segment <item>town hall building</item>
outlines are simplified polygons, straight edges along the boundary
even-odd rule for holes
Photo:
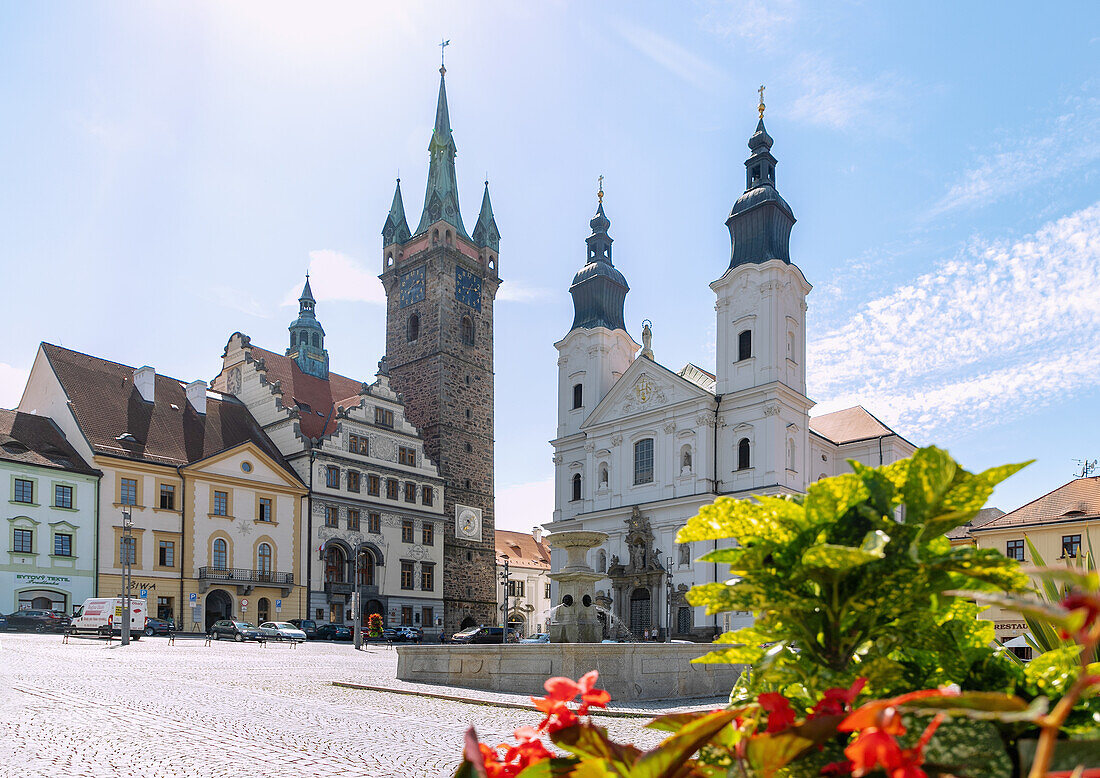
[[[596,585],[604,605],[636,635],[703,638],[751,624],[751,613],[706,616],[703,608],[691,607],[684,597],[691,586],[722,579],[724,569],[694,561],[714,546],[708,542],[676,546],[675,533],[716,495],[789,494],[804,492],[809,482],[846,471],[849,457],[873,466],[907,457],[916,448],[860,406],[812,418],[806,371],[806,298],[812,287],[789,255],[789,238],[796,217],[777,189],[772,139],[764,127],[762,102],[759,123],[749,142],[746,188],[726,221],[733,242],[729,265],[710,286],[716,298],[717,334],[715,372],[690,363],[676,370],[655,361],[650,323],[643,323],[640,346],[628,331],[623,314],[629,283],[613,262],[609,220],[600,195],[587,244],[587,261],[569,286],[576,314],[570,330],[558,343],[558,427],[554,441],[555,508],[551,532],[582,529],[608,532],[608,542],[591,553],[590,564],[607,577]],[[564,552],[553,552],[554,570],[564,564]]]

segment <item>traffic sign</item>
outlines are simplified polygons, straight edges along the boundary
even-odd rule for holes
[[[275,608],[277,612],[281,610],[281,606],[282,602],[281,599],[276,599],[275,604]]]
[[[242,599],[241,602],[242,607],[247,607],[248,603],[248,600],[246,599]]]
[[[189,601],[193,604],[197,604],[197,593],[190,593],[189,596]]]
[[[141,589],[139,594],[140,598],[144,599],[147,598],[147,589]]]
[[[241,612],[243,613],[248,611],[246,610],[248,610],[246,605],[242,605],[241,608]]]

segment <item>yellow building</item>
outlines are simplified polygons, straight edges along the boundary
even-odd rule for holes
[[[1017,509],[970,530],[969,534],[977,547],[995,549],[1026,564],[1037,564],[1032,558],[1026,541],[1030,540],[1047,565],[1071,564],[1090,548],[1100,552],[1100,477],[1087,477],[1076,479]],[[1027,631],[1027,625],[1019,614],[992,606],[983,613],[983,617],[994,621],[996,637],[1004,642]]]
[[[179,627],[205,630],[213,620],[230,616],[254,620],[263,605],[271,618],[291,619],[304,615],[303,558],[300,507],[306,489],[244,405],[232,397],[208,390],[204,381],[185,383],[156,373],[152,367],[134,368],[49,344],[41,344],[19,406],[53,419],[79,454],[103,472],[99,492],[97,595],[114,597],[123,593],[123,560],[128,555],[131,563],[131,595],[147,597],[150,615],[173,620]],[[131,515],[132,531],[124,531],[123,515]]]

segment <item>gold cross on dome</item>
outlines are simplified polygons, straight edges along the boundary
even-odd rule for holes
[[[598,176],[598,177],[599,188],[598,186],[598,200],[602,205],[602,198],[604,194],[602,184],[604,177],[603,175]]]
[[[765,86],[761,85],[758,90],[759,96],[760,96],[759,101],[758,109],[759,113],[759,117],[762,121],[764,114],[765,110],[764,95]]]

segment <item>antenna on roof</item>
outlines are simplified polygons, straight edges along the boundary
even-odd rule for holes
[[[1075,477],[1082,478],[1090,477],[1096,473],[1098,468],[1098,460],[1096,459],[1091,460],[1083,459],[1074,459],[1073,461],[1080,466],[1081,470]]]

